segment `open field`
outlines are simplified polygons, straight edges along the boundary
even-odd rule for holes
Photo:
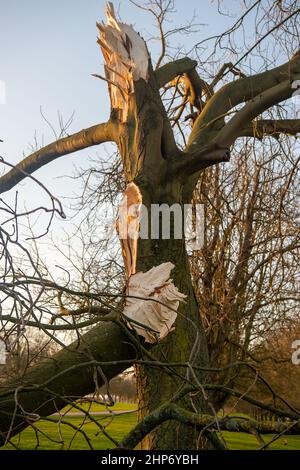
[[[27,450],[34,449],[44,450],[49,449],[54,450],[65,449],[77,450],[89,448],[88,439],[93,449],[101,450],[115,447],[115,442],[121,440],[124,435],[135,425],[137,418],[135,412],[119,415],[116,412],[121,411],[136,410],[136,405],[118,403],[113,408],[115,416],[99,415],[95,416],[95,423],[88,419],[83,420],[83,416],[66,416],[63,418],[64,424],[58,422],[59,416],[54,416],[50,417],[57,422],[41,420],[35,425],[35,429],[26,429],[18,436],[12,439],[14,445],[8,444],[4,450],[10,450],[16,448]],[[223,435],[230,449],[235,450],[254,450],[260,446],[254,436],[244,433],[224,432]],[[287,436],[279,439],[269,447],[274,450],[300,450],[300,436]],[[105,411],[105,407],[93,403],[89,411],[100,413]],[[111,440],[100,431],[102,426],[115,441]],[[90,404],[85,404],[80,406],[87,410]],[[272,436],[262,436],[266,441],[270,440]],[[83,432],[73,429],[76,427],[80,428]],[[71,413],[78,411],[72,407]]]
[[[28,450],[37,448],[41,450],[49,449],[54,450],[64,449],[65,450],[82,450],[90,448],[86,439],[83,434],[66,424],[61,424],[45,421],[41,421],[35,426],[39,431],[39,447],[36,446],[37,440],[35,431],[32,429],[26,429],[17,437],[13,439],[13,443],[20,449]],[[91,441],[92,449],[106,449],[115,447],[116,444],[103,435],[99,427],[88,419],[84,425],[82,416],[77,417],[64,418],[71,426],[80,427]],[[116,441],[120,441],[125,434],[133,427],[136,422],[136,413],[116,416],[112,419],[105,416],[98,416],[95,418],[99,425],[106,427],[109,433]],[[10,445],[4,449],[11,449],[14,447]]]
[[[67,406],[62,410],[61,411],[62,414],[66,412],[80,412],[80,410],[81,409],[86,411],[90,413],[99,412],[110,412],[110,410],[115,411],[113,412],[122,411],[126,411],[135,410],[137,409],[137,405],[133,403],[134,404],[125,403],[119,402],[121,403],[115,403],[113,407],[112,407],[101,405],[95,402],[90,402],[88,403],[84,403],[78,404],[79,408],[81,408],[79,409],[75,408],[76,407]]]

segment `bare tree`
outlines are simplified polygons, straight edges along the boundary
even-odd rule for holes
[[[152,204],[184,205],[205,198],[209,201],[205,243],[201,255],[192,255],[191,268],[184,238],[175,238],[173,224],[170,238],[129,238],[122,244],[127,274],[125,291],[117,294],[95,289],[76,289],[64,286],[43,275],[18,275],[11,280],[5,277],[2,285],[13,292],[34,287],[46,291],[65,318],[72,318],[64,327],[76,330],[79,338],[49,359],[31,368],[17,381],[6,384],[0,397],[1,435],[4,443],[32,423],[33,417],[49,415],[79,397],[92,392],[132,364],[136,364],[140,424],[118,445],[133,448],[141,441],[143,448],[197,448],[207,446],[207,439],[215,448],[224,448],[223,440],[217,437],[215,430],[230,429],[249,431],[256,426],[258,432],[275,432],[272,423],[258,425],[218,418],[216,413],[226,397],[231,395],[293,420],[292,425],[282,424],[278,431],[299,432],[299,414],[297,410],[259,402],[247,393],[233,389],[235,374],[249,353],[257,325],[267,321],[272,303],[283,306],[285,284],[294,284],[299,244],[297,227],[290,219],[294,213],[295,197],[288,192],[296,177],[297,158],[292,156],[292,149],[278,149],[290,162],[281,184],[276,174],[278,167],[275,153],[269,154],[268,139],[287,134],[290,142],[300,131],[300,120],[287,118],[283,105],[296,92],[293,86],[300,78],[300,59],[297,20],[299,13],[296,2],[269,2],[265,9],[257,1],[248,6],[237,24],[216,39],[215,47],[222,46],[225,37],[233,51],[235,34],[253,9],[257,9],[257,37],[254,47],[249,46],[236,62],[226,63],[218,69],[210,56],[198,69],[196,60],[186,56],[165,63],[168,33],[163,31],[164,17],[174,2],[155,0],[146,6],[158,20],[162,49],[155,71],[145,42],[132,28],[117,19],[112,4],[107,5],[107,24],[99,24],[99,42],[105,62],[105,76],[96,75],[107,82],[111,103],[111,115],[109,121],[59,139],[31,154],[0,178],[0,192],[4,193],[43,166],[65,155],[106,142],[115,142],[120,156],[127,194],[132,195],[135,204],[143,203],[150,216]],[[269,35],[285,34],[293,49],[287,61],[277,66],[266,63],[260,73],[240,71],[238,65],[255,47],[258,51],[266,35],[266,25]],[[159,310],[154,294],[166,287],[174,289],[175,303],[161,302],[160,309],[171,323],[176,316],[175,328],[163,339],[148,345],[137,321],[150,303],[149,312]],[[166,262],[174,265],[172,276],[174,284],[167,278],[144,298],[132,297],[134,279],[146,279],[149,272],[159,273]],[[37,302],[31,300],[25,315],[27,325],[43,328],[45,333],[64,329],[62,324],[43,324],[34,313]],[[279,266],[283,267],[288,260],[291,270],[278,286],[276,275]],[[20,324],[24,320],[13,313],[6,318],[10,324]],[[135,319],[128,323],[128,306],[137,306]],[[236,167],[218,165],[229,161],[231,152],[236,154]],[[259,231],[261,216],[268,226],[261,239]],[[271,280],[275,287],[274,297],[265,291]],[[253,143],[241,147],[241,137],[248,137]],[[97,323],[82,336],[78,331]],[[245,365],[252,369],[255,381],[258,375],[250,363]],[[201,55],[201,43],[192,52]],[[279,200],[279,209],[267,210]],[[204,78],[198,73],[207,65]],[[180,294],[185,295],[185,302],[179,302]],[[150,234],[152,221],[149,215],[148,225]],[[286,171],[283,164],[278,173]],[[89,319],[81,321],[84,313]]]

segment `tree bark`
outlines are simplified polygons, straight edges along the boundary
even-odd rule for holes
[[[181,363],[188,362],[193,366],[199,366],[208,367],[209,363],[207,342],[193,288],[184,238],[178,240],[173,238],[174,232],[174,227],[171,219],[171,236],[169,240],[140,239],[138,247],[137,270],[145,271],[164,262],[171,261],[175,266],[172,275],[174,283],[179,290],[186,295],[186,303],[181,303],[175,325],[175,330],[168,335],[163,342],[159,343],[151,351],[151,355],[155,354],[157,360]],[[167,403],[182,386],[187,378],[193,380],[186,368],[176,368],[176,373],[168,374],[166,370],[145,365],[137,365],[136,370],[139,421],[140,421],[163,404]],[[145,437],[141,444],[141,449],[194,449],[208,446],[206,440],[199,440],[199,431],[191,426],[177,422],[167,421]],[[180,204],[183,212],[182,193],[182,185],[176,180],[171,183],[160,183],[147,192],[143,198],[149,207],[148,214],[151,214],[149,204],[160,204],[167,201],[170,205],[175,203]],[[200,393],[192,398],[188,396],[178,402],[184,408],[191,411],[208,412],[208,405],[202,394]],[[204,373],[196,373],[198,382],[205,383],[208,379],[208,375]],[[148,226],[151,232],[151,219],[149,215]]]
[[[104,385],[106,380],[109,380],[130,366],[137,356],[136,348],[131,343],[125,332],[115,323],[101,323],[69,346],[31,369],[20,378],[12,383],[0,386],[0,445],[3,445],[8,435],[11,437],[19,432],[39,417],[47,416],[61,409],[68,403],[95,391],[97,387]]]
[[[99,24],[100,36],[99,41],[106,64],[105,69],[111,101],[111,117],[108,123],[96,126],[55,142],[28,157],[0,179],[0,193],[8,190],[40,167],[63,155],[106,141],[116,142],[122,160],[126,182],[134,182],[142,193],[144,205],[150,210],[151,204],[189,204],[201,169],[229,159],[228,149],[241,134],[260,113],[292,95],[291,81],[299,78],[299,50],[290,61],[281,66],[254,76],[237,80],[223,87],[208,99],[195,122],[186,147],[183,151],[177,148],[171,125],[161,99],[159,88],[177,76],[186,73],[190,81],[197,79],[196,63],[187,58],[178,60],[153,72],[150,56],[145,43],[131,27],[117,21],[112,4],[107,5],[107,25]],[[133,362],[138,353],[127,336],[116,324],[105,323],[99,325],[70,346],[45,362],[28,371],[21,380],[6,386],[0,395],[0,422],[2,439],[17,433],[29,424],[33,413],[46,416],[63,407],[67,397],[73,400],[95,390],[95,361],[102,363],[100,375],[96,373],[98,385],[118,374]],[[209,366],[209,356],[206,338],[193,288],[184,238],[177,240],[171,235],[170,239],[140,239],[138,244],[137,269],[144,272],[164,262],[171,261],[175,266],[173,276],[175,286],[187,296],[186,303],[180,305],[174,331],[162,342],[154,346],[153,353],[164,362],[189,363],[192,369],[176,368],[168,375],[168,369],[153,368],[147,365],[137,367],[138,398],[140,420],[163,404],[168,403],[183,384],[191,381],[198,386],[199,393],[176,401],[176,405],[199,414],[209,412],[209,404],[200,385],[209,382],[209,375],[198,370]],[[193,449],[206,446],[203,441],[199,442],[197,429],[183,423],[166,422],[143,440],[142,449]],[[225,116],[233,107],[245,102],[244,107],[225,123]],[[200,103],[202,96],[195,96],[192,101]],[[286,124],[281,123],[282,129],[287,132]],[[201,86],[196,94],[201,94]]]

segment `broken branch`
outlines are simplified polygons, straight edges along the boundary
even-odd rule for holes
[[[107,123],[99,124],[80,131],[74,134],[56,141],[44,147],[28,156],[7,173],[0,177],[0,194],[10,190],[29,175],[56,159],[62,156],[105,142],[112,141],[117,142],[120,126],[116,123],[112,121],[108,121]]]

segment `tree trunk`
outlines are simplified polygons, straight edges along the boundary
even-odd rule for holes
[[[144,272],[164,262],[172,262],[175,266],[172,276],[176,287],[188,297],[185,305],[181,305],[173,333],[155,347],[156,355],[164,361],[189,362],[193,365],[208,366],[208,350],[196,300],[193,290],[185,247],[184,238],[176,239],[171,235],[170,240],[153,239],[151,232],[151,204],[179,204],[183,208],[183,188],[188,179],[174,175],[174,159],[182,157],[182,162],[185,157],[176,145],[174,134],[159,92],[159,77],[154,73],[149,52],[145,43],[132,27],[118,22],[111,4],[107,11],[108,25],[99,25],[100,36],[99,41],[106,64],[105,71],[110,84],[109,88],[112,112],[112,117],[125,126],[126,132],[121,133],[117,143],[123,164],[126,183],[134,182],[142,194],[142,203],[148,210],[148,218],[149,238],[138,240],[136,270]],[[140,419],[161,404],[171,399],[174,392],[186,382],[185,378],[188,372],[184,367],[169,375],[163,370],[142,366],[137,369],[139,412]],[[192,449],[197,448],[197,440],[194,430],[188,427],[166,423],[155,431],[143,444],[143,448],[165,449],[170,448]],[[200,395],[192,399],[199,412],[204,408],[203,399]],[[186,397],[182,404],[188,408],[192,407],[191,399]],[[203,382],[206,378],[197,372],[199,382]],[[192,197],[192,189],[188,197]]]
[[[183,58],[161,67],[154,72],[145,42],[130,26],[118,21],[110,2],[107,6],[107,24],[99,24],[99,41],[105,61],[105,72],[111,100],[111,118],[106,124],[95,126],[59,140],[32,154],[0,178],[0,193],[7,191],[31,173],[60,156],[106,141],[116,142],[123,164],[126,183],[134,182],[142,193],[144,205],[150,209],[151,204],[182,204],[190,201],[201,170],[229,159],[229,149],[239,137],[245,135],[258,136],[257,129],[263,129],[263,134],[273,135],[279,132],[297,134],[300,120],[260,120],[260,127],[256,119],[260,114],[296,93],[290,83],[299,79],[299,50],[286,64],[253,76],[238,79],[220,88],[203,103],[203,83],[196,71],[196,62]],[[0,392],[0,436],[13,435],[28,425],[33,413],[45,416],[64,406],[66,396],[74,399],[95,390],[95,365],[79,367],[90,360],[103,362],[102,371],[98,378],[98,385],[102,385],[104,376],[110,379],[133,363],[137,353],[126,334],[117,325],[105,323],[95,328],[77,342],[60,352],[52,358],[28,371],[19,383],[10,384],[9,391]],[[137,254],[137,270],[146,271],[166,261],[174,263],[173,277],[175,286],[187,296],[186,303],[180,305],[174,331],[152,349],[159,360],[166,362],[188,363],[190,367],[172,367],[172,375],[165,369],[144,365],[137,368],[139,411],[140,420],[163,403],[169,402],[183,385],[190,381],[198,385],[199,394],[180,398],[179,405],[200,413],[210,411],[206,397],[202,394],[200,384],[209,381],[209,375],[196,368],[209,366],[209,356],[205,334],[193,288],[184,239],[177,240],[172,237],[168,240],[158,239],[139,240]],[[184,150],[177,146],[171,123],[163,104],[159,90],[177,77],[184,77],[186,91],[185,96],[199,112]],[[194,429],[185,425],[166,422],[152,433],[142,444],[143,449],[193,449],[203,447],[203,439],[199,439]],[[246,104],[226,123],[225,116],[242,103]],[[24,384],[32,388],[24,391]]]
[[[140,239],[138,247],[137,270],[145,271],[164,262],[170,261],[175,265],[172,276],[175,285],[182,293],[186,294],[186,303],[181,303],[175,326],[175,330],[151,350],[158,360],[165,362],[189,363],[193,366],[199,366],[208,367],[209,363],[207,343],[196,299],[193,288],[184,238],[180,239],[173,239],[175,221],[171,219],[171,236],[169,240],[146,240]],[[157,368],[145,365],[138,365],[136,370],[139,418],[141,420],[160,405],[169,401],[177,390],[183,386],[186,378],[194,379],[186,367],[175,367],[172,374],[168,374],[166,369]],[[141,445],[141,449],[197,449],[207,445],[206,439],[199,439],[199,435],[194,428],[173,421],[165,423],[145,438]],[[167,201],[170,206],[175,203],[180,204],[183,211],[181,184],[173,180],[172,184],[160,184],[147,193],[143,192],[143,202],[147,205],[149,217],[148,226],[151,231],[150,203],[159,204]],[[208,411],[204,396],[200,393],[192,398],[188,396],[178,402],[181,406],[193,411]],[[206,382],[208,378],[206,373],[195,372],[200,383]]]

